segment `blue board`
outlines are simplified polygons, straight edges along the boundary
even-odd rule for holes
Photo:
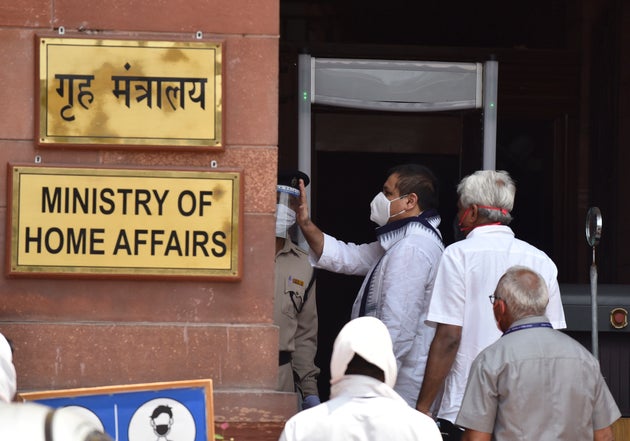
[[[166,439],[181,441],[209,441],[213,439],[212,380],[193,380],[179,382],[142,384],[23,393],[19,395],[26,401],[32,401],[56,408],[65,407],[72,407],[92,420],[116,441],[157,441]]]

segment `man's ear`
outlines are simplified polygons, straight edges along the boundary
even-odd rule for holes
[[[407,200],[408,208],[408,209],[413,207],[415,205],[419,205],[418,197],[416,193],[410,193],[407,195],[408,201]]]
[[[473,225],[475,225],[479,219],[479,209],[477,204],[471,204],[469,207],[469,214],[468,214],[470,221]]]
[[[505,315],[506,311],[506,305],[504,300],[500,299],[495,303],[497,303],[497,307],[499,314],[500,312],[501,317]]]
[[[501,299],[497,299],[493,305],[493,311],[495,319],[497,323],[498,328],[503,332],[508,328],[503,329],[503,321],[505,320],[506,310],[506,306],[505,302]]]

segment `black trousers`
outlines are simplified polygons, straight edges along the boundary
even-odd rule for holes
[[[460,441],[463,434],[463,430],[449,421],[444,419],[438,418],[437,421],[442,437],[443,441]]]

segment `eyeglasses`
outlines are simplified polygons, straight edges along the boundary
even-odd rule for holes
[[[501,300],[501,297],[497,296],[493,294],[494,295],[490,295],[489,297],[491,304],[493,304],[494,305],[497,300]]]

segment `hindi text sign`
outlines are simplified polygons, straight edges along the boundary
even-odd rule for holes
[[[39,83],[39,119],[37,139],[40,145],[93,145],[170,146],[195,148],[222,147],[222,45],[217,43],[195,42],[112,40],[69,38],[39,37],[38,41]]]
[[[11,242],[8,275],[58,275],[181,276],[196,276],[234,280],[240,277],[241,193],[240,172],[181,171],[150,169],[69,168],[45,166],[10,165],[8,236]]]

